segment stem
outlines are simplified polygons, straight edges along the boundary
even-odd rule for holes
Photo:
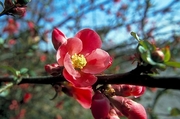
[[[0,88],[0,93],[1,93],[6,90],[10,88],[15,84],[11,82],[11,83],[6,84],[4,87]]]

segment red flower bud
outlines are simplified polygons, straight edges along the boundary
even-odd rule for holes
[[[62,69],[57,63],[53,63],[55,64],[49,64],[45,65],[45,71],[51,75],[54,76],[56,76],[60,74]]]
[[[25,94],[23,98],[23,102],[25,103],[29,102],[32,97],[32,94],[30,93],[25,93]]]
[[[144,94],[146,88],[142,86],[138,86],[132,85],[120,84],[122,85],[112,85],[112,87],[115,91],[115,95],[120,96],[133,96],[138,97],[142,95],[143,94]]]
[[[16,7],[12,9],[12,13],[15,15],[24,16],[26,12],[26,7]]]
[[[60,31],[56,28],[55,28],[52,33],[52,42],[54,46],[54,47],[56,50],[60,47],[58,46],[62,46],[60,45],[63,44],[66,40],[66,36]]]
[[[103,119],[107,117],[110,110],[110,103],[107,97],[103,94],[97,91],[97,93],[96,91],[92,99],[91,110],[92,114],[95,119]]]
[[[156,51],[152,52],[151,56],[152,58],[155,62],[163,62],[164,60],[164,53],[160,50],[154,50]]]
[[[140,104],[130,99],[119,96],[114,96],[110,98],[111,103],[119,110],[123,113],[122,114],[126,116],[127,117],[129,118],[127,119],[147,119],[146,111],[145,111],[144,107]]]

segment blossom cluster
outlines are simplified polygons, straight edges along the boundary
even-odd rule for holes
[[[99,35],[93,30],[89,29],[84,29],[79,31],[74,37],[68,38],[59,30],[55,28],[52,33],[52,42],[54,47],[56,51],[56,58],[57,62],[52,64],[47,64],[45,67],[46,72],[54,76],[63,75],[66,81],[57,83],[59,85],[54,87],[57,92],[62,91],[66,94],[76,99],[84,108],[89,109],[90,107],[93,117],[96,119],[119,119],[120,116],[125,116],[131,119],[146,119],[146,111],[142,105],[126,97],[138,97],[142,95],[145,91],[145,87],[141,86],[123,85],[125,84],[117,85],[112,85],[94,86],[98,79],[97,79],[96,75],[103,73],[107,68],[111,66],[112,62],[111,56],[105,51],[101,49],[102,42]]]
[[[4,3],[4,8],[3,13],[9,15],[13,15],[24,16],[26,12],[26,4],[30,2],[32,0],[5,0]]]

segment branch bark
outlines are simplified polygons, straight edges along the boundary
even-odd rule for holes
[[[162,88],[171,89],[180,89],[180,85],[179,87],[180,81],[180,77],[161,77],[145,75],[137,75],[132,72],[134,71],[131,71],[126,73],[120,74],[110,74],[98,75],[97,77],[98,79],[95,85],[100,84],[125,84],[138,85],[150,87]],[[32,84],[52,84],[54,83],[66,81],[66,79],[61,75],[54,77],[46,77],[48,76],[42,77],[38,77],[22,78],[22,80],[18,83],[21,84],[27,83]],[[0,77],[0,82],[13,82],[13,77]]]

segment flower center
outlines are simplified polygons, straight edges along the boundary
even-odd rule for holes
[[[78,54],[78,56],[75,52],[75,54],[71,56],[72,66],[73,64],[74,68],[78,69],[82,69],[87,63],[86,59],[85,59],[84,55]]]

